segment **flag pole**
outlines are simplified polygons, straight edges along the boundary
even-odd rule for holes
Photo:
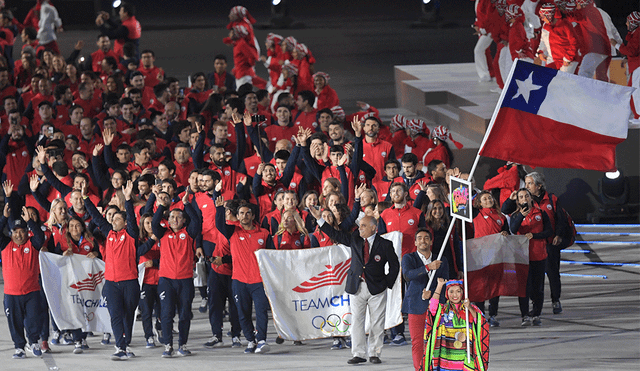
[[[479,161],[480,157],[480,153],[484,146],[494,125],[498,112],[501,106],[512,78],[514,71],[519,60],[516,58],[513,63],[507,79],[504,86],[491,118],[489,125],[486,131],[471,169],[469,173],[469,180],[471,180],[473,176]]]
[[[466,236],[466,221],[462,219],[462,237],[463,257],[464,265],[463,269],[464,275],[464,287],[465,299],[469,299],[467,273],[468,275],[467,264],[467,259]],[[471,363],[470,350],[469,321],[469,306],[465,305],[465,312],[466,342],[467,358],[467,362]]]

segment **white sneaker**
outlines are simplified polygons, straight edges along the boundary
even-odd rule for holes
[[[270,347],[265,340],[260,340],[262,341],[259,341],[255,350],[255,353],[267,353],[270,349]]]
[[[79,341],[75,343],[75,347],[73,351],[74,354],[83,354],[82,343],[83,342]]]

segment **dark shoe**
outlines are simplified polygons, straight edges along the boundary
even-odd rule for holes
[[[521,326],[526,327],[528,326],[532,326],[532,318],[529,316],[524,316],[522,320]]]
[[[553,314],[558,314],[562,313],[563,310],[560,302],[558,301],[554,302],[553,301],[552,307],[553,305]]]
[[[394,345],[407,345],[407,343],[403,334],[397,334],[394,338],[391,343]]]
[[[542,324],[539,316],[534,316],[536,317],[533,317],[532,321],[532,325],[535,326],[541,326],[541,324]]]
[[[347,361],[348,364],[353,364],[366,363],[367,361],[366,359],[359,357],[354,357]]]
[[[370,357],[369,361],[372,363],[376,364],[380,364],[381,362],[380,358],[373,356],[375,357]]]
[[[499,327],[500,325],[499,321],[495,319],[495,316],[491,316],[488,321],[490,325],[490,327]]]
[[[284,343],[284,339],[282,337],[278,336],[275,341],[277,345],[278,344],[282,344]]]

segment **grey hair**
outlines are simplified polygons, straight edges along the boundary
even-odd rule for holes
[[[541,187],[541,189],[544,190],[546,189],[545,178],[543,174],[536,172],[530,172],[524,177],[531,177],[536,185],[542,186]]]

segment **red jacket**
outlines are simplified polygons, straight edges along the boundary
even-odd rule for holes
[[[138,271],[136,261],[136,246],[135,239],[128,234],[125,228],[117,232],[112,230],[108,234],[105,247],[102,254],[105,262],[105,279],[109,281],[116,282],[137,279],[138,275]]]
[[[16,245],[12,240],[1,252],[3,266],[4,288],[4,293],[10,295],[23,295],[40,290],[40,285],[38,281],[39,275],[39,251],[32,246],[30,239],[21,245]]]
[[[585,55],[588,53],[596,53],[608,56],[611,56],[611,46],[605,25],[600,12],[592,2],[584,8],[575,11],[574,13],[578,24],[576,28],[579,29],[579,33],[581,37],[583,50],[580,51]]]
[[[395,206],[384,210],[380,216],[381,223],[384,223],[387,232],[395,231],[399,231],[403,233],[402,246],[402,256],[416,251],[415,240],[415,234],[419,227],[425,227],[424,217],[419,209],[416,208],[408,204],[400,209],[396,209]]]
[[[302,127],[306,129],[311,129],[314,133],[318,125],[316,121],[317,110],[313,109],[312,111],[308,112],[297,111],[297,110],[292,113],[293,117],[294,126],[296,129],[297,134],[298,127]]]
[[[123,57],[123,47],[126,42],[132,40],[138,40],[141,36],[141,27],[140,23],[136,20],[135,16],[132,16],[126,20],[122,22],[122,25],[126,27],[128,31],[127,37],[123,39],[116,39],[114,42],[114,51],[119,57]]]
[[[149,69],[145,68],[141,65],[137,70],[143,74],[145,78],[145,88],[148,87],[152,88],[164,80],[164,76],[165,74],[162,68],[158,67],[149,68]],[[154,97],[155,99],[155,94]]]
[[[186,226],[175,233],[169,227],[165,232],[164,236],[160,240],[160,259],[159,276],[175,280],[193,278],[193,268],[195,252],[194,247],[194,241],[187,232]]]
[[[555,63],[557,69],[559,69],[564,61],[572,62],[580,60],[579,47],[579,40],[572,24],[564,19],[556,19],[556,23],[554,25],[546,24],[542,28],[549,32],[549,41],[550,53]]]
[[[254,252],[267,247],[267,242],[270,237],[269,232],[265,229],[255,226],[254,230],[246,230],[240,226],[236,226],[234,232],[229,240],[232,259],[232,266],[233,268],[232,279],[248,284],[258,283],[262,282],[257,259]]]
[[[246,40],[249,38],[240,38],[242,39],[232,40],[233,48],[234,67],[232,70],[233,75],[238,79],[245,76],[256,76],[254,67],[258,58],[257,50]]]
[[[301,233],[297,231],[293,233],[286,231],[279,235],[274,236],[274,244],[277,250],[290,250],[306,248],[310,248],[310,241],[309,236],[302,237]]]
[[[98,74],[102,72],[101,62],[108,56],[109,56],[113,57],[116,61],[116,63],[119,59],[118,55],[112,50],[110,50],[106,53],[105,53],[101,50],[97,50],[91,54],[92,68],[92,70]]]
[[[326,84],[322,91],[318,95],[316,92],[317,100],[317,110],[321,110],[325,108],[331,108],[340,104],[338,96],[334,89],[327,85]]]
[[[528,233],[540,233],[544,231],[544,226],[541,211],[535,204],[531,211],[524,218],[517,232],[518,235],[524,235]],[[546,239],[529,239],[529,261],[540,261],[547,258],[547,254],[546,247],[547,243]]]
[[[513,166],[507,170],[507,166],[503,166],[497,170],[499,174],[494,177],[486,180],[484,184],[484,190],[500,189],[500,204],[503,204],[510,196],[512,192],[520,188],[520,181],[517,166]]]
[[[619,48],[620,53],[625,55],[627,57],[629,76],[629,86],[631,86],[631,77],[633,73],[640,65],[640,28],[637,28],[632,31],[628,33],[625,38],[627,44],[620,45]]]
[[[384,175],[384,165],[386,161],[390,159],[393,151],[393,146],[389,142],[379,139],[372,143],[368,143],[363,138],[363,160],[373,167],[377,172],[374,180],[380,180]]]
[[[159,267],[155,264],[151,267],[145,268],[145,273],[143,281],[144,284],[154,285],[158,285],[159,277]],[[151,250],[146,253],[140,257],[139,262],[143,263],[150,260],[160,260],[160,251],[159,242],[156,242],[151,249]]]
[[[216,210],[214,201],[208,193],[204,192],[200,192],[195,194],[195,200],[202,216],[202,233],[203,239],[207,241],[214,242],[218,237],[218,231],[215,225],[215,220]]]
[[[500,211],[492,208],[481,208],[479,211],[477,216],[473,219],[474,234],[474,238],[478,238],[493,234],[500,233],[503,229],[504,225],[507,223],[506,218]]]

